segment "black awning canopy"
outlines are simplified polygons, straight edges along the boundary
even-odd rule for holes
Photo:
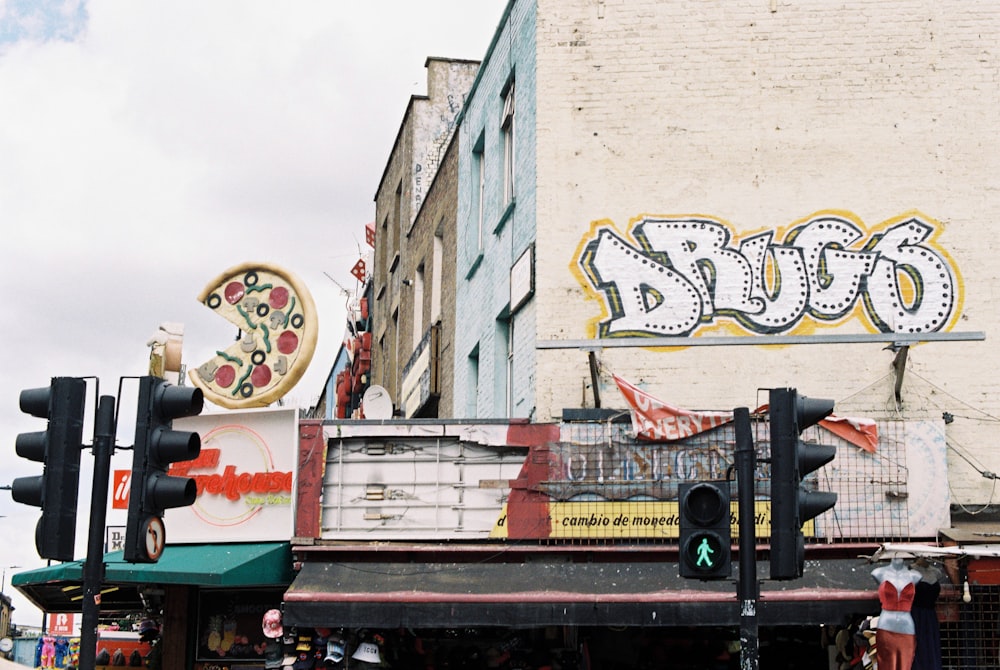
[[[679,578],[676,564],[655,562],[578,563],[568,562],[472,563],[307,562],[285,595],[284,616],[287,625],[322,627],[466,627],[489,626],[530,627],[557,625],[594,626],[660,626],[739,625],[740,616],[734,580],[703,582]],[[794,582],[764,583],[757,611],[760,625],[806,625],[842,622],[845,616],[878,612],[877,594],[867,568],[855,561],[822,560],[802,579]]]

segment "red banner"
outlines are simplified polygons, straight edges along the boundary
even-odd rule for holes
[[[684,439],[727,423],[733,420],[733,412],[707,411],[690,411],[675,407],[661,401],[616,375],[612,374],[613,378],[631,408],[632,423],[636,438],[653,441],[672,441]]]
[[[876,423],[870,419],[846,418],[832,415],[819,422],[819,426],[831,432],[841,438],[870,453],[875,453],[878,445],[878,432]]]
[[[638,439],[653,441],[676,441],[710,430],[733,420],[732,412],[708,411],[689,411],[665,403],[613,373],[614,379],[630,407],[633,428]],[[831,415],[819,422],[819,426],[869,453],[875,453],[878,445],[878,432],[876,423],[870,419],[848,418]],[[756,414],[767,410],[766,406],[756,409]]]

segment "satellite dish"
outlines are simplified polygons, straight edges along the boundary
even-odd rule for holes
[[[393,413],[393,405],[389,395],[386,389],[379,385],[372,385],[365,392],[362,399],[362,407],[365,419],[371,419],[384,420],[392,418]]]

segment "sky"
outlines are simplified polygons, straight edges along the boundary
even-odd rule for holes
[[[247,261],[271,262],[297,275],[312,293],[320,318],[319,342],[308,372],[284,400],[305,409],[317,401],[344,335],[346,294],[358,287],[349,270],[365,252],[364,225],[374,219],[374,195],[410,96],[426,94],[425,59],[430,56],[481,60],[508,0],[374,0],[353,3],[313,0],[279,3],[254,0],[210,1],[0,0],[0,280],[8,293],[4,359],[0,367],[0,487],[19,476],[40,474],[42,466],[15,456],[16,434],[44,429],[46,422],[19,412],[20,390],[47,386],[52,376],[94,377],[93,395],[118,395],[120,380],[147,374],[150,340],[164,321],[184,324],[184,363],[193,368],[233,341],[235,330],[196,300],[201,290],[225,269]],[[8,491],[0,491],[0,535],[17,540],[0,543],[3,592],[14,599],[14,624],[38,627],[42,614],[10,585],[11,574],[46,565],[34,548],[34,529],[40,510],[11,501]],[[76,553],[85,556],[93,455],[84,451]],[[119,423],[118,444],[131,445],[133,427]],[[111,468],[129,468],[130,451],[115,456]],[[108,524],[123,525],[122,512],[109,512]],[[120,413],[127,416],[127,384]]]

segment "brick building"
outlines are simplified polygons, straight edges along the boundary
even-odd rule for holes
[[[996,333],[998,314],[991,306],[991,246],[982,236],[999,194],[991,185],[1000,157],[991,129],[999,122],[996,42],[1000,13],[992,5],[930,2],[794,3],[566,2],[510,2],[460,119],[456,310],[463,322],[455,341],[455,416],[558,420],[565,408],[594,407],[596,397],[619,399],[610,373],[617,373],[667,401],[691,409],[758,405],[760,388],[791,386],[837,400],[839,413],[940,420],[944,412],[962,419],[938,426],[952,444],[995,473],[1000,457],[979,448],[999,409],[996,376],[981,362],[991,349],[977,337]],[[955,503],[989,503],[993,486],[952,450],[949,454]],[[616,348],[611,338],[661,338],[659,346]],[[778,335],[799,338],[787,346],[746,346]],[[596,351],[600,370],[595,395],[587,351]],[[692,346],[737,337],[735,346]],[[515,131],[505,131],[511,100]],[[513,134],[513,152],[503,149]]]
[[[377,240],[372,278],[373,299],[372,378],[388,391],[394,406],[403,416],[436,416],[440,393],[438,377],[440,349],[448,350],[448,343],[439,340],[447,291],[453,291],[454,282],[450,280],[454,245],[444,243],[455,234],[454,201],[454,180],[440,186],[441,195],[429,196],[438,171],[444,166],[458,114],[478,69],[478,62],[429,58],[426,63],[428,74],[428,95],[411,97],[375,197],[376,212],[375,233]],[[448,318],[455,312],[449,305]],[[445,171],[453,176],[454,168]]]

